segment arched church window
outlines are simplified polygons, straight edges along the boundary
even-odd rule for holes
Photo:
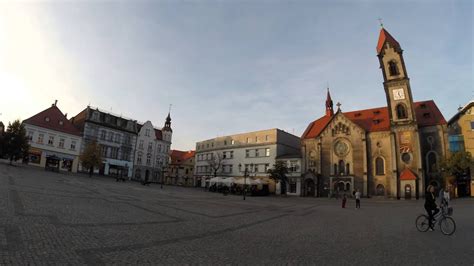
[[[338,173],[337,168],[337,164],[334,164],[333,168],[334,166],[334,175],[337,175]]]
[[[375,169],[376,175],[383,175],[385,174],[384,167],[385,169],[384,165],[384,161],[381,157],[377,157],[375,163]]]
[[[345,170],[345,165],[343,160],[340,160],[339,162],[338,169],[339,167],[338,171],[339,169],[339,174],[342,175],[345,173],[344,168]]]
[[[346,165],[346,170],[345,168],[346,172],[346,175],[350,175],[350,165],[348,162]]]
[[[389,72],[391,76],[394,76],[399,75],[398,66],[397,68],[397,63],[394,61],[390,61],[389,64]]]
[[[406,107],[402,104],[401,103],[396,106],[396,110],[398,119],[405,119],[407,118],[407,114]]]
[[[433,173],[434,173],[438,172],[437,159],[436,153],[434,152],[430,152],[427,154],[427,158],[428,172]]]

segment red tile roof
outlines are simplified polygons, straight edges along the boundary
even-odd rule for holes
[[[69,121],[59,109],[55,104],[49,108],[23,121],[23,123],[61,132],[77,136],[81,136],[81,132]]]
[[[390,131],[390,120],[388,111],[388,107],[380,107],[377,108],[347,112],[342,114],[353,122],[361,127],[368,132],[385,131]],[[415,102],[414,107],[418,126],[422,127],[446,124],[446,121],[440,111],[432,100],[427,101]],[[332,116],[324,116],[310,123],[302,136],[303,139],[316,138],[324,130],[331,120]]]
[[[187,151],[171,150],[171,163],[181,163],[190,158],[194,157],[195,153],[195,151]]]
[[[400,180],[416,180],[416,176],[410,169],[406,168],[407,169],[404,169],[400,175]]]
[[[379,55],[386,41],[390,42],[391,45],[392,43],[392,46],[400,48],[400,46],[398,42],[383,28],[382,28],[380,32],[377,47],[377,52]]]

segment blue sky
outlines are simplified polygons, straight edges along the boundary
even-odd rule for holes
[[[80,1],[0,2],[0,91],[7,101],[0,105],[0,120],[25,119],[46,108],[57,99],[61,111],[74,115],[90,104],[141,121],[150,120],[156,126],[161,127],[172,103],[173,149],[194,149],[195,142],[219,136],[277,127],[300,136],[308,123],[324,114],[324,102],[328,83],[335,103],[341,102],[343,111],[386,106],[382,77],[375,49],[380,29],[378,18],[382,18],[385,28],[401,43],[415,101],[433,99],[448,120],[458,107],[473,99],[473,4],[469,1],[266,1]]]

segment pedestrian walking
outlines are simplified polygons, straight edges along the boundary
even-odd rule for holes
[[[357,189],[355,193],[356,203],[356,209],[360,209],[360,200],[361,194],[358,189]]]
[[[342,200],[342,208],[345,208],[346,203],[347,199],[346,194],[344,194]]]

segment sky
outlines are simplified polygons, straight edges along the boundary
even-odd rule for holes
[[[381,17],[385,28],[401,45],[415,101],[434,99],[447,121],[458,108],[474,98],[473,45],[473,5],[471,1],[428,0],[392,1],[282,1],[276,0],[230,1],[86,1],[0,1],[0,121],[24,120],[49,107],[57,99],[59,108],[71,117],[90,105],[143,122],[149,120],[158,128],[162,128],[171,103],[173,138],[172,149],[193,150],[196,142],[220,136],[273,128],[278,128],[300,136],[310,122],[324,115],[326,91],[329,86],[334,103],[340,102],[342,111],[349,111],[386,106],[382,75],[376,52]]]

